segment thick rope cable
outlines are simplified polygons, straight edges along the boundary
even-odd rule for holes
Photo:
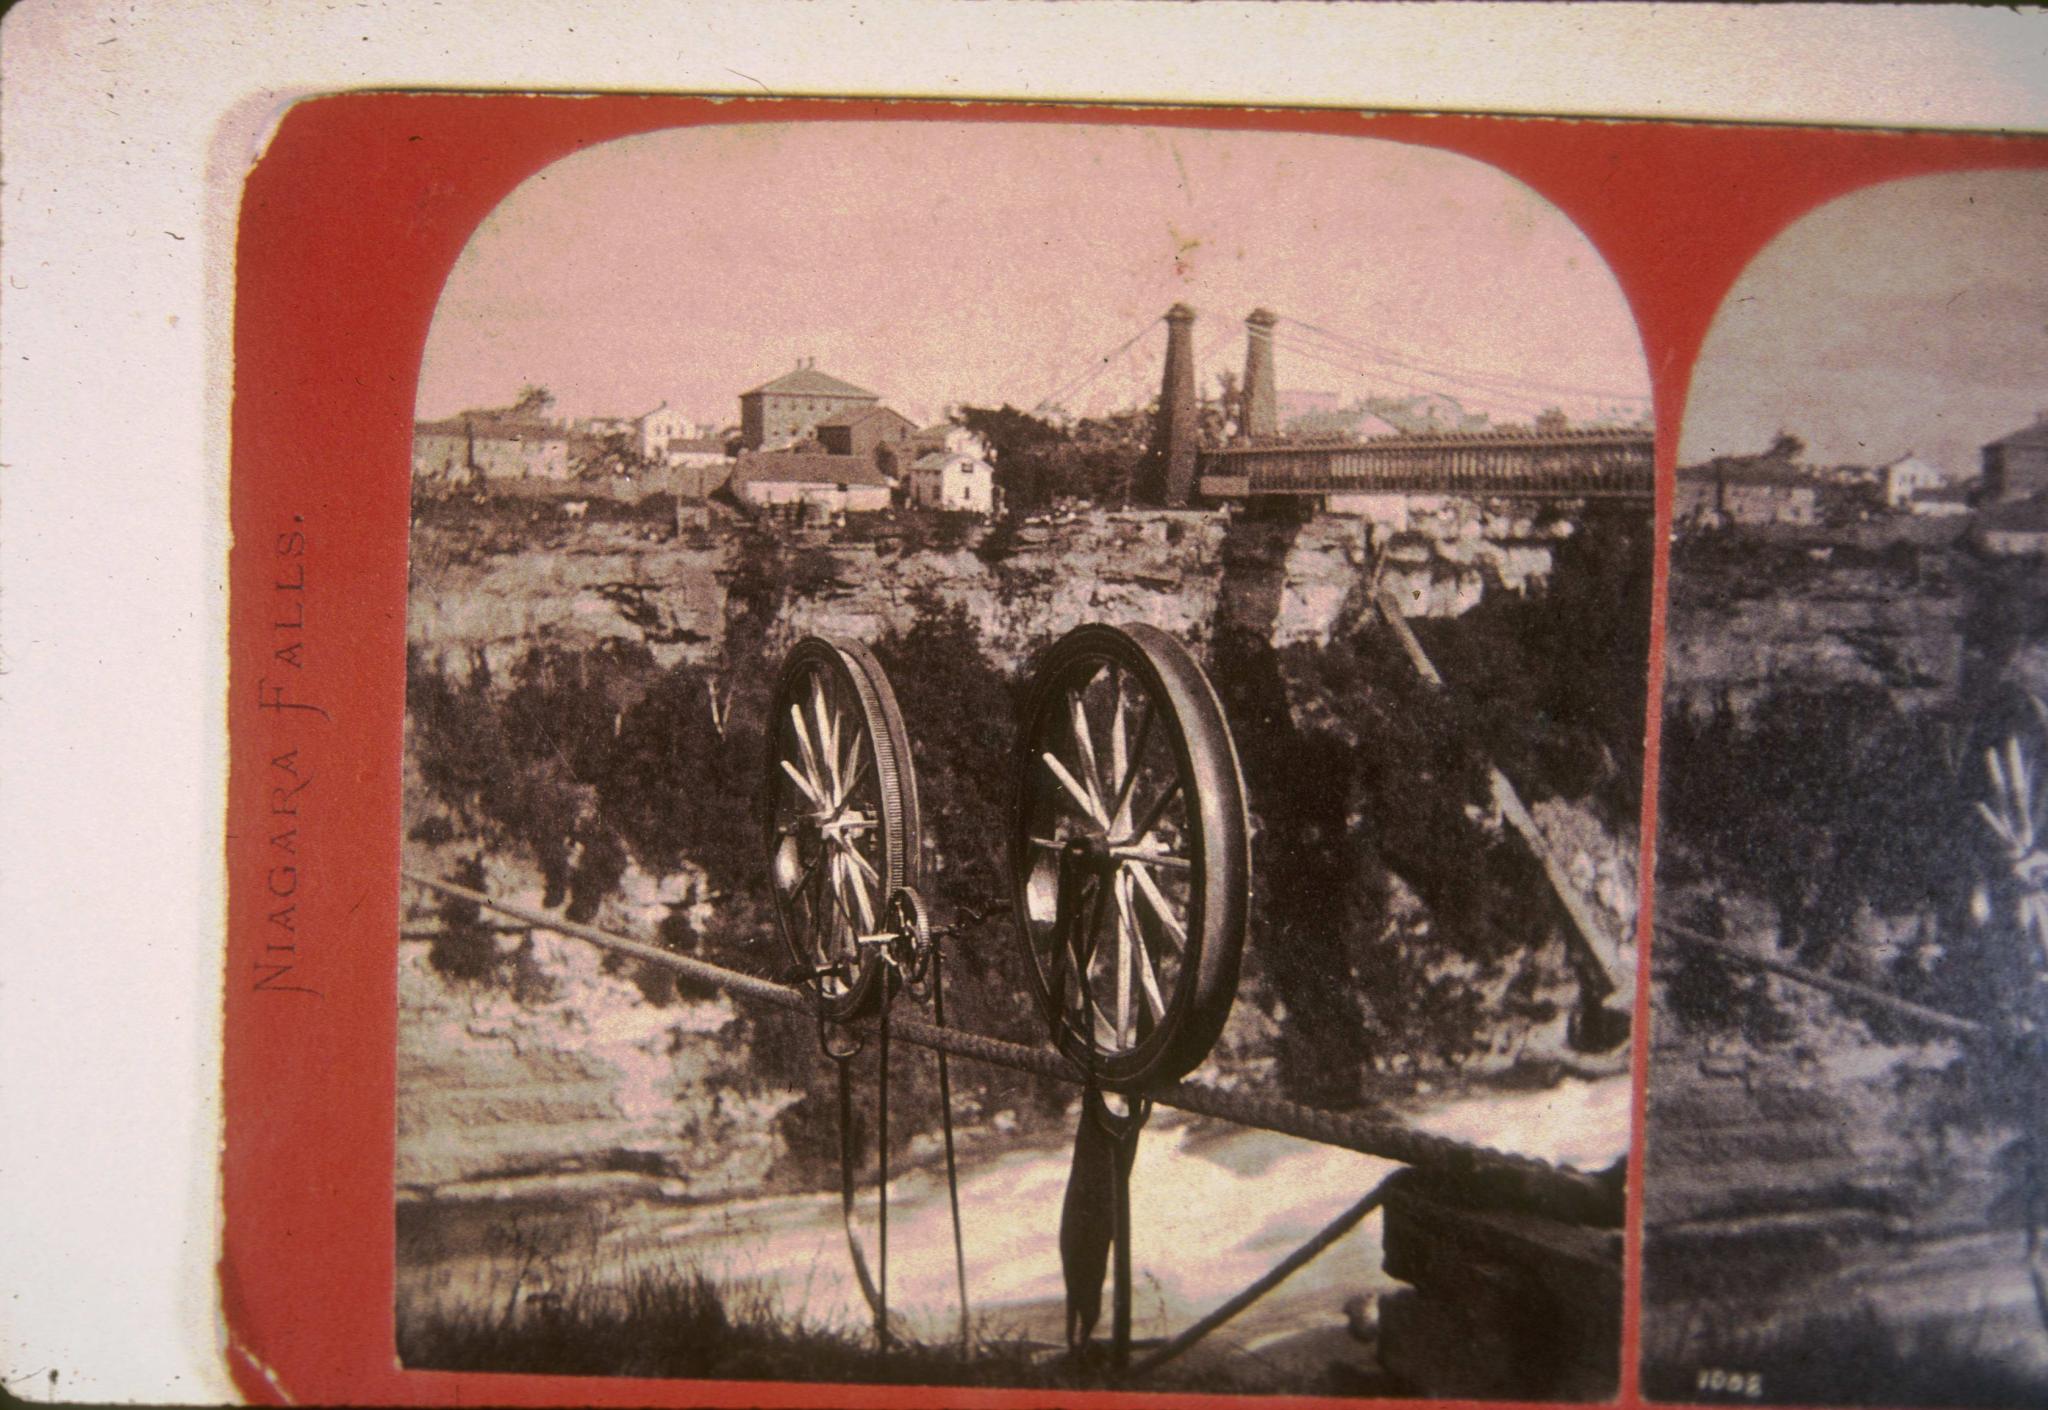
[[[1411,1166],[1569,1223],[1619,1228],[1624,1213],[1620,1182],[1531,1158],[1466,1143],[1358,1113],[1329,1111],[1278,1098],[1181,1082],[1146,1093],[1156,1103],[1194,1114],[1279,1133]],[[814,1012],[814,999],[805,991],[707,963],[437,879],[402,872],[407,881],[546,929],[652,962],[745,999],[804,1013]],[[1071,1060],[1054,1051],[905,1019],[892,1024],[892,1038],[958,1056],[1082,1086],[1085,1077]]]

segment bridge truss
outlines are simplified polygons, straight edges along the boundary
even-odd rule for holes
[[[1555,431],[1498,431],[1395,436],[1360,442],[1256,443],[1202,451],[1197,464],[1199,492],[1210,498],[1391,494],[1439,494],[1548,499],[1650,499],[1654,484],[1654,436],[1648,429],[1600,429]]]

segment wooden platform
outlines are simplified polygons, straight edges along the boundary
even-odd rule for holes
[[[1378,1354],[1383,1367],[1411,1393],[1427,1398],[1501,1398],[1592,1401],[1612,1399],[1617,1392],[1622,1295],[1621,1230],[1570,1225],[1533,1213],[1486,1203],[1412,1171],[1400,1176],[1386,1199],[1383,1267],[1409,1286],[1381,1299]]]

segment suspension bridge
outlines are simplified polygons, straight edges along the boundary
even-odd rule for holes
[[[1247,317],[1244,369],[1232,403],[1223,408],[1230,427],[1228,443],[1204,443],[1196,374],[1218,351],[1224,335],[1213,335],[1198,352],[1193,337],[1196,311],[1179,303],[1088,363],[1037,404],[1037,413],[1067,406],[1090,388],[1130,379],[1154,365],[1137,351],[1158,326],[1167,329],[1154,430],[1140,484],[1147,497],[1165,504],[1287,496],[1337,503],[1348,496],[1435,494],[1524,498],[1650,500],[1654,482],[1653,432],[1644,424],[1649,403],[1642,393],[1572,384],[1434,359],[1258,308]],[[1380,436],[1304,438],[1281,434],[1275,350],[1372,389],[1382,404],[1406,400],[1429,407],[1428,417]],[[1573,427],[1560,405],[1593,406],[1599,425]],[[1528,419],[1500,425],[1464,410],[1474,404]]]

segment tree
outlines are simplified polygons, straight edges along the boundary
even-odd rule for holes
[[[555,404],[553,393],[543,386],[529,383],[521,386],[511,410],[515,416],[530,417],[539,417]]]
[[[641,453],[636,439],[630,432],[614,431],[599,437],[579,440],[572,454],[572,467],[579,478],[591,478],[615,475],[633,477],[658,467],[659,462]]]
[[[1802,438],[1781,429],[1774,437],[1768,448],[1757,456],[1736,458],[1737,463],[1750,465],[1779,464],[1787,466],[1796,466],[1800,464],[1807,448]]]
[[[1245,390],[1237,373],[1227,367],[1216,375],[1217,388],[1215,398],[1202,400],[1200,407],[1201,440],[1208,444],[1217,444],[1245,431],[1249,411],[1245,404]]]

